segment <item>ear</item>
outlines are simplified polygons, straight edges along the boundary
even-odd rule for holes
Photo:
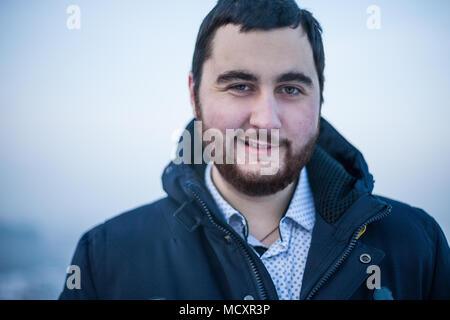
[[[197,115],[195,101],[194,87],[195,83],[194,82],[192,70],[189,74],[189,78],[188,82],[190,95],[190,101],[194,117],[197,119]]]

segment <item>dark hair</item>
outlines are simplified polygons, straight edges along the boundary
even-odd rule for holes
[[[211,57],[212,49],[212,41],[217,30],[221,27],[228,24],[235,24],[241,26],[241,32],[247,32],[253,30],[268,30],[285,27],[290,27],[294,29],[301,25],[307,36],[312,48],[315,65],[319,80],[321,104],[323,103],[324,72],[325,64],[325,58],[322,37],[322,29],[318,21],[313,17],[312,13],[304,9],[300,9],[294,0],[219,0],[215,7],[210,11],[201,24],[195,47],[192,65],[192,69],[194,84],[194,94],[197,101],[204,62]]]

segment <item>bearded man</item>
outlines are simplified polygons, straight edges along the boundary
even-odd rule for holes
[[[182,150],[186,161],[171,161],[161,177],[168,197],[113,218],[85,233],[79,241],[72,263],[81,269],[81,288],[64,288],[60,299],[280,299],[287,300],[310,299],[442,299],[450,297],[450,268],[448,243],[435,220],[422,210],[397,201],[372,194],[374,180],[361,153],[341,136],[321,115],[323,99],[325,58],[320,25],[310,12],[299,8],[294,0],[220,0],[202,23],[197,39],[189,81],[190,98],[195,119],[187,127],[180,144],[191,138],[192,150]],[[210,128],[223,135],[224,139],[214,139],[216,146],[213,161],[194,161],[209,144],[202,138]],[[227,130],[253,131],[257,134],[227,137]],[[268,175],[261,170],[275,164],[276,168]]]

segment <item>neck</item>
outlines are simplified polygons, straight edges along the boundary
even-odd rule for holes
[[[258,239],[262,239],[265,235],[276,227],[283,216],[288,207],[296,186],[296,180],[284,189],[275,194],[266,196],[254,197],[248,196],[235,189],[232,185],[225,181],[214,164],[212,170],[212,179],[216,187],[226,201],[243,215],[247,219],[250,234]]]

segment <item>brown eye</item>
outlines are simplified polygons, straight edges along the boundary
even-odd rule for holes
[[[240,84],[230,87],[230,89],[240,92],[245,92],[250,90],[250,87],[247,85],[243,84]]]
[[[294,96],[300,94],[301,92],[298,88],[289,86],[282,88],[282,92],[290,96]]]

